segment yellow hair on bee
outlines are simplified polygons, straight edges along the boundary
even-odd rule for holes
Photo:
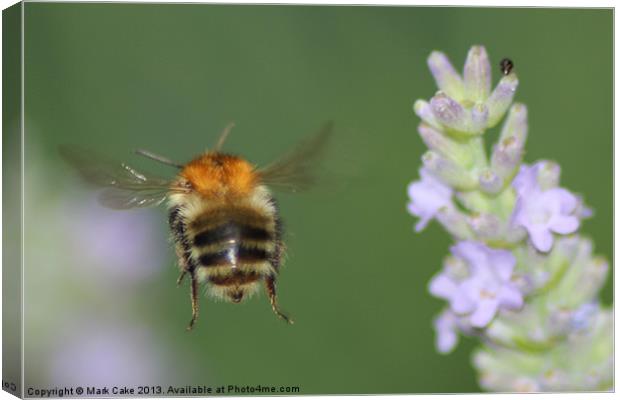
[[[238,290],[243,290],[244,294],[244,299],[250,299],[259,292],[261,285],[256,282],[246,284],[235,287],[226,287],[210,285],[206,287],[206,293],[213,299],[222,301],[229,302],[234,293],[240,291]]]
[[[258,175],[254,166],[242,158],[226,154],[209,152],[200,156],[188,163],[183,169],[180,175],[186,179],[192,186],[195,191],[206,198],[221,197],[231,198],[232,197],[241,197],[249,195],[254,189],[259,181]]]

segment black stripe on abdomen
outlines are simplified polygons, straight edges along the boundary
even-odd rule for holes
[[[243,272],[239,271],[228,275],[214,276],[210,277],[209,280],[212,284],[220,286],[236,286],[243,285],[255,282],[261,279],[262,277],[261,275],[255,272]]]
[[[274,240],[272,234],[265,229],[254,227],[241,225],[233,222],[228,222],[228,223],[202,231],[194,237],[194,245],[198,247],[202,247],[222,242],[228,240],[233,240],[237,241],[241,240],[266,241]]]
[[[271,254],[264,250],[256,248],[251,248],[239,246],[232,246],[230,248],[216,252],[202,254],[199,259],[201,265],[205,267],[230,266],[245,264],[254,264],[269,261]]]

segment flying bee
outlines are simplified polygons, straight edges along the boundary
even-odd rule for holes
[[[280,318],[289,323],[294,323],[277,305],[276,281],[282,262],[285,247],[282,238],[282,224],[277,205],[268,187],[295,192],[311,186],[315,180],[313,170],[331,134],[331,123],[328,123],[316,134],[273,163],[261,168],[238,156],[220,152],[225,140],[232,128],[232,124],[225,129],[213,149],[205,151],[186,164],[179,164],[145,150],[135,151],[140,155],[178,169],[175,179],[166,179],[139,171],[125,164],[119,165],[85,151],[62,147],[61,154],[87,181],[105,189],[100,194],[99,200],[103,205],[113,209],[128,209],[160,205],[167,201],[169,226],[177,257],[180,274],[176,284],[180,285],[185,277],[189,275],[192,315],[187,330],[192,329],[198,317],[198,287],[203,283],[210,295],[234,303],[239,303],[257,292],[263,283],[273,311]]]

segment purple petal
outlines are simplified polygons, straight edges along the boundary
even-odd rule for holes
[[[415,216],[421,216],[419,215],[423,212],[422,211],[418,205],[412,202],[411,202],[407,204],[407,208],[410,214],[414,215]]]
[[[498,301],[501,306],[510,309],[520,309],[523,305],[523,297],[520,291],[514,287],[508,285],[504,285],[500,290],[498,294]]]
[[[450,305],[453,311],[458,314],[465,314],[469,313],[475,309],[475,305],[472,301],[463,290],[457,290],[452,296],[450,301]]]
[[[413,200],[416,199],[420,199],[424,203],[430,203],[435,210],[446,205],[451,201],[452,189],[448,186],[444,184],[423,168],[419,171],[421,179],[413,182],[409,185],[408,190],[409,197]],[[440,204],[432,204],[436,202]]]
[[[525,200],[524,198],[519,196],[516,200],[514,208],[513,213],[510,219],[510,224],[512,228],[523,225],[522,224],[522,219],[523,221],[522,215],[524,212],[525,205],[524,204]]]
[[[535,227],[536,228],[528,228],[529,235],[533,245],[541,252],[548,252],[551,248],[553,244],[553,235],[548,229]]]
[[[482,283],[480,279],[480,274],[476,274],[471,277],[466,279],[459,286],[459,291],[463,292],[466,296],[474,302],[479,301]]]
[[[436,345],[438,352],[444,354],[448,353],[453,350],[457,343],[458,338],[456,332],[452,330],[440,330],[442,331],[437,331],[436,335]]]
[[[479,243],[472,241],[461,241],[451,248],[452,253],[456,256],[460,258],[465,260],[472,268],[476,268],[481,265],[486,264],[486,256],[483,250],[483,246]]]
[[[495,299],[485,299],[478,303],[478,306],[470,318],[470,322],[473,327],[481,328],[485,326],[492,320],[496,313],[498,308],[498,301]]]
[[[491,260],[492,267],[496,272],[502,281],[505,282],[509,280],[512,274],[512,272],[516,263],[516,260],[514,256],[510,251],[504,250],[494,250],[490,258]]]
[[[579,195],[578,198],[578,203],[577,207],[575,211],[575,215],[582,219],[590,218],[594,215],[594,211],[590,208],[586,206],[583,200]]]
[[[434,326],[436,334],[436,344],[437,350],[441,353],[448,353],[455,347],[458,339],[457,332],[457,327],[454,315],[448,311],[445,311],[434,320]]]
[[[546,194],[548,193],[550,197],[553,197],[560,205],[560,213],[567,214],[573,212],[576,208],[578,204],[578,200],[576,196],[571,193],[567,190],[562,188],[554,188],[547,191]]]
[[[446,185],[432,174],[424,168],[420,168],[419,174],[423,182],[430,186],[432,186],[435,192],[444,199],[447,203],[451,198],[453,190],[450,186]]]
[[[420,232],[436,214],[440,208],[451,204],[452,189],[445,185],[429,174],[422,168],[420,171],[421,180],[412,182],[408,187],[408,194],[411,200],[407,207],[408,211],[413,215],[422,219],[416,225],[416,230]]]
[[[420,218],[420,220],[416,223],[414,228],[415,230],[415,232],[420,232],[427,226],[431,219],[430,217],[425,217],[427,218]]]
[[[579,225],[579,221],[577,217],[573,216],[555,216],[549,224],[549,228],[553,231],[560,234],[569,234],[574,232],[578,229]]]
[[[416,223],[415,227],[415,231],[418,232],[422,231],[428,224],[433,217],[433,213],[426,212],[413,202],[409,202],[407,206],[409,213],[421,219]]]
[[[517,175],[514,179],[512,184],[518,194],[522,196],[528,195],[532,190],[538,190],[537,175],[538,166],[536,165],[530,166],[526,165],[522,165]]]
[[[429,285],[429,291],[433,296],[446,299],[450,299],[456,291],[457,287],[456,283],[445,275],[444,273],[440,273],[434,277],[431,281]]]

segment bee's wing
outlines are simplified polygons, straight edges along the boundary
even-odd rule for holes
[[[101,188],[106,188],[101,193],[99,199],[102,205],[114,209],[127,209],[160,205],[171,191],[175,191],[174,183],[170,180],[138,171],[126,164],[108,160],[90,151],[66,146],[62,146],[59,150],[62,157],[79,172],[82,177],[89,183]]]
[[[333,123],[330,121],[323,126],[321,130],[312,136],[298,144],[295,148],[276,161],[258,170],[262,181],[266,184],[277,189],[286,190],[294,192],[307,189],[313,185],[316,181],[316,168],[321,157],[323,155],[332,132]]]
[[[106,207],[113,209],[128,209],[144,207],[157,206],[166,200],[169,188],[143,189],[145,188],[137,189],[109,188],[102,191],[99,196],[100,203]]]

